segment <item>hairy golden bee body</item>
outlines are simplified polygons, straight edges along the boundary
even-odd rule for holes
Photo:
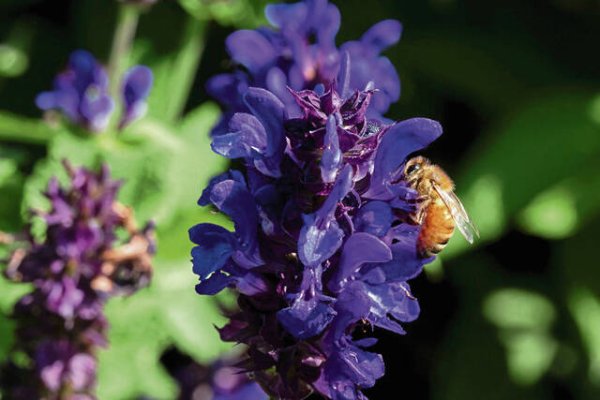
[[[409,187],[415,190],[419,194],[417,210],[411,217],[411,221],[422,226],[417,241],[417,251],[421,257],[430,257],[442,251],[450,239],[456,226],[471,244],[474,236],[478,232],[469,218],[460,201],[454,193],[454,184],[451,178],[438,166],[433,164],[424,157],[418,156],[411,159],[405,164],[404,177]]]
[[[439,197],[429,204],[424,211],[424,218],[422,222],[422,226],[417,241],[417,247],[418,251],[421,256],[428,257],[437,254],[443,250],[451,237],[454,231],[455,224],[448,209]]]

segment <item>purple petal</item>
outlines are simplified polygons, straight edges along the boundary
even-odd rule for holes
[[[395,44],[399,41],[402,31],[402,26],[399,21],[390,19],[388,20],[384,20],[379,22],[370,28],[361,38],[361,42],[367,47],[378,53]]]
[[[337,172],[342,163],[342,154],[340,150],[339,140],[337,130],[337,123],[334,116],[330,115],[327,121],[326,128],[326,132],[324,140],[324,146],[323,153],[320,164],[322,180],[326,183],[334,182],[337,175]]]
[[[246,384],[230,393],[215,393],[211,400],[268,400],[269,397],[256,382],[250,382]]]
[[[249,88],[244,97],[244,101],[246,105],[262,124],[266,133],[266,149],[263,160],[255,160],[255,165],[260,171],[269,176],[278,177],[280,174],[279,165],[281,161],[286,144],[283,122],[285,118],[285,107],[281,101],[274,95],[265,89],[259,88]]]
[[[375,159],[374,171],[371,180],[369,189],[363,196],[370,198],[384,200],[389,200],[394,197],[389,188],[392,184],[401,174],[401,167],[405,161],[408,155],[424,148],[440,136],[442,132],[441,126],[438,122],[424,118],[412,118],[398,123],[391,127],[384,135],[378,147]]]
[[[277,314],[278,319],[285,329],[299,339],[306,339],[320,334],[334,318],[335,312],[329,303],[325,302],[314,297],[309,300],[299,299],[291,307],[280,310]]]
[[[231,276],[225,274],[221,271],[217,271],[211,275],[207,278],[203,280],[195,286],[195,289],[198,294],[205,295],[213,295],[218,293],[230,284],[234,282],[234,278],[230,277]]]
[[[267,149],[267,135],[262,125],[258,119],[251,114],[241,113],[236,113],[231,119],[229,123],[229,133],[221,135],[215,136],[211,144],[213,151],[228,158],[235,159],[235,158],[259,156],[265,153]]]
[[[244,108],[242,96],[248,89],[249,85],[248,80],[248,76],[241,72],[237,71],[230,74],[221,74],[214,76],[207,81],[206,85],[206,89],[209,94],[223,103],[237,110]]]
[[[359,232],[349,237],[345,243],[342,251],[340,260],[334,275],[330,282],[330,289],[335,292],[339,291],[343,286],[346,280],[358,271],[361,266],[366,263],[382,263],[392,259],[392,253],[390,249],[386,244],[376,237],[367,233],[363,233]]]
[[[365,285],[365,290],[369,297],[373,300],[371,304],[370,315],[368,319],[375,325],[390,330],[399,334],[405,334],[404,329],[395,321],[405,322],[409,322],[414,320],[418,317],[420,310],[418,302],[410,293],[408,284],[400,282],[378,285]]]
[[[345,198],[351,188],[352,182],[352,168],[348,164],[340,173],[336,182],[329,195],[320,209],[315,214],[304,215],[304,225],[301,230],[298,241],[298,255],[303,264],[308,267],[313,267],[320,264],[332,256],[339,248],[342,244],[344,233],[340,228],[335,218],[335,211],[339,202]]]
[[[378,354],[368,352],[351,343],[347,343],[340,348],[336,349],[325,364],[324,377],[330,388],[328,395],[333,400],[366,400],[366,398],[360,391],[361,388],[366,388],[374,386],[375,382],[385,374],[385,368],[382,356]]]
[[[308,267],[313,267],[320,264],[332,256],[341,246],[344,234],[335,220],[328,221],[325,226],[320,227],[315,217],[312,214],[305,217],[305,224],[300,233],[298,241],[298,255],[302,263]]]
[[[335,342],[339,342],[347,333],[348,327],[353,325],[356,322],[368,316],[371,305],[371,300],[363,289],[363,285],[359,282],[350,282],[337,297],[335,305],[336,317],[333,322],[333,328],[330,334],[332,335]]]
[[[91,355],[82,353],[73,356],[70,361],[69,365],[71,384],[75,391],[83,391],[92,387],[95,381],[96,371],[96,360]]]
[[[89,129],[96,132],[105,129],[108,124],[111,114],[114,108],[114,102],[111,97],[106,94],[98,96],[92,88],[91,92],[95,94],[90,95],[90,91],[86,92],[80,102],[80,112],[87,122]]]
[[[238,279],[237,284],[237,288],[239,292],[248,296],[252,296],[256,295],[260,293],[266,293],[270,288],[270,286],[264,278],[260,275],[252,272],[247,272],[242,278]]]
[[[282,152],[285,145],[284,125],[283,124],[285,117],[285,107],[281,101],[274,95],[270,92],[261,88],[249,88],[244,97],[244,101],[253,114],[260,120],[267,134],[267,150],[264,156],[273,156],[278,152]]]
[[[139,65],[131,68],[125,74],[122,92],[124,107],[124,112],[119,125],[121,128],[137,119],[141,118],[145,114],[147,107],[146,100],[150,93],[153,83],[153,74],[150,68]]]
[[[342,61],[340,66],[340,70],[338,74],[338,83],[340,90],[341,97],[344,99],[350,95],[350,89],[351,67],[351,61],[349,53],[346,51],[343,52]]]
[[[419,230],[412,227],[408,227],[399,234],[394,235],[394,243],[391,247],[392,251],[393,259],[387,263],[379,266],[386,275],[386,281],[398,281],[403,282],[414,278],[422,271],[423,265],[429,261],[429,259],[423,259],[418,254],[416,241]]]
[[[226,172],[211,179],[208,185],[203,191],[201,196],[198,201],[198,205],[202,206],[206,206],[212,203],[210,198],[212,193],[213,189],[217,184],[226,180],[233,180],[245,186],[246,184],[245,178],[241,172],[236,170],[230,170]]]
[[[341,202],[347,195],[350,191],[352,186],[352,166],[346,165],[339,174],[335,184],[321,208],[316,213],[319,219],[324,219],[331,218],[339,202]]]
[[[210,193],[210,202],[230,217],[234,223],[237,238],[239,239],[240,249],[246,251],[251,251],[255,246],[258,220],[258,216],[255,202],[253,197],[244,184],[242,184],[237,181],[228,179],[220,182],[214,185]]]
[[[189,229],[189,237],[192,242],[198,244],[192,250],[193,271],[202,279],[206,279],[210,274],[223,268],[234,252],[235,238],[233,234],[224,228],[213,224],[204,223],[197,225]]]
[[[391,226],[392,222],[394,218],[391,207],[388,203],[381,201],[371,201],[360,208],[353,221],[355,229],[360,232],[365,232],[373,235],[379,237],[386,235]]]
[[[265,37],[258,32],[253,30],[240,30],[231,34],[226,40],[226,44],[228,52],[234,60],[248,69],[251,73],[255,74],[261,71],[266,66],[271,65],[278,55],[273,46]]]
[[[265,11],[266,17],[270,24],[277,28],[281,28],[286,25],[288,21],[301,21],[305,19],[308,10],[306,4],[301,2],[290,4],[270,4],[266,6]]]

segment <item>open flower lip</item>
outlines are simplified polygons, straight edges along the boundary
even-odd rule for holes
[[[424,117],[395,122],[382,116],[401,93],[397,72],[382,51],[400,40],[401,23],[389,19],[376,24],[358,40],[335,46],[335,37],[341,21],[338,8],[324,0],[310,0],[305,2],[267,6],[266,15],[273,27],[234,32],[226,41],[229,54],[242,68],[212,78],[206,87],[224,106],[223,116],[212,132],[213,150],[224,157],[237,160],[238,167],[212,179],[198,203],[203,206],[212,205],[233,219],[234,232],[207,223],[190,228],[194,272],[201,279],[196,288],[199,294],[214,294],[227,287],[237,291],[239,310],[229,314],[230,322],[219,330],[223,340],[247,344],[247,359],[243,365],[272,397],[299,399],[316,392],[329,399],[365,399],[362,389],[372,387],[385,371],[383,357],[368,350],[377,340],[370,338],[355,340],[356,329],[376,327],[404,335],[404,324],[417,319],[420,309],[407,281],[417,276],[432,258],[421,258],[416,249],[420,226],[412,224],[409,217],[416,209],[418,194],[403,181],[403,166],[410,155],[423,149],[443,133],[440,124]]]

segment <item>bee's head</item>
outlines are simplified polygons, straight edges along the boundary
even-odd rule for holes
[[[428,166],[431,163],[427,159],[421,156],[419,156],[412,158],[406,162],[404,170],[404,179],[408,182],[415,181],[422,172],[424,167]]]

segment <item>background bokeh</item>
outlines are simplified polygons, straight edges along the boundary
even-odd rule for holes
[[[385,53],[399,70],[403,97],[386,115],[397,120],[421,115],[441,121],[446,133],[424,153],[455,178],[458,193],[481,231],[481,240],[469,247],[459,235],[412,285],[422,309],[420,319],[406,326],[406,337],[378,332],[376,351],[384,354],[388,373],[366,394],[375,399],[386,398],[384,393],[400,393],[426,399],[595,399],[600,397],[600,269],[595,257],[600,241],[600,5],[595,0],[476,0],[378,1],[335,0],[343,15],[338,42],[358,37],[380,19],[395,18],[404,23],[402,42]],[[236,28],[263,25],[264,0],[163,0],[142,15],[130,62],[148,64],[156,74],[147,117],[131,126],[122,136],[90,137],[51,121],[43,121],[33,102],[37,92],[49,89],[54,75],[63,67],[72,49],[84,48],[106,62],[118,13],[116,0],[0,0],[0,231],[14,232],[24,227],[27,208],[45,206],[39,194],[49,176],[61,173],[57,162],[65,156],[76,164],[92,165],[108,160],[116,176],[126,180],[121,201],[134,207],[140,219],[154,218],[158,222],[159,248],[153,285],[137,295],[108,304],[111,348],[100,353],[99,398],[104,399],[131,399],[144,395],[159,399],[173,398],[177,389],[159,360],[164,350],[173,346],[200,362],[207,362],[229,347],[220,343],[212,325],[224,324],[215,302],[232,303],[227,294],[215,300],[195,295],[186,228],[202,220],[228,224],[224,218],[198,208],[195,202],[208,178],[226,167],[224,160],[210,153],[208,132],[220,112],[203,91],[206,78],[229,67],[223,39]],[[28,288],[0,280],[0,362],[11,348],[13,327],[7,316],[16,298]]]

